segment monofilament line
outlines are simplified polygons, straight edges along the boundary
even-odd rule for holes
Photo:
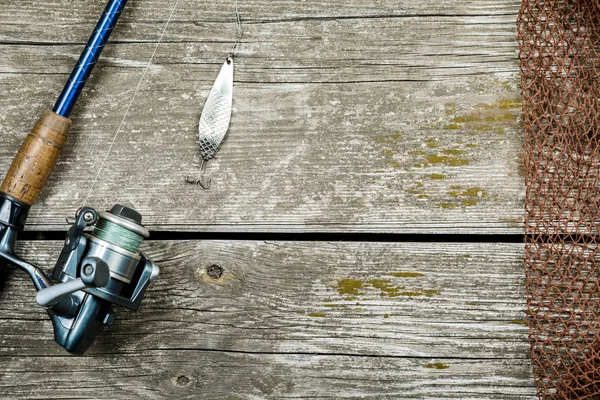
[[[84,200],[82,206],[85,206],[96,184],[107,159],[120,132],[124,124],[126,118],[140,89],[149,68],[152,63],[158,48],[162,41],[176,9],[179,0],[176,0],[169,17],[164,27],[160,37],[148,62],[144,69],[140,80],[123,117],[115,134],[104,157],[88,193]]]

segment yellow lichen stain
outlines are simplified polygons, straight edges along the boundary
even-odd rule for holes
[[[403,139],[404,137],[404,133],[403,131],[399,131],[391,135],[380,137],[375,138],[376,143],[389,144],[394,144],[399,140]]]
[[[527,325],[526,321],[523,319],[515,319],[511,321],[510,320],[510,324],[523,325]]]
[[[478,306],[478,303],[476,302],[467,302],[467,305],[474,306]]]
[[[450,185],[449,188],[452,189],[461,189],[464,187],[460,185]]]
[[[411,150],[413,151],[409,151],[408,154],[414,156],[424,156],[428,154],[426,151],[422,150]]]
[[[357,295],[364,294],[364,292],[361,292],[360,289],[363,289],[363,284],[360,280],[354,279],[342,279],[337,281],[337,285],[336,287],[340,295]]]
[[[390,275],[399,278],[417,278],[425,276],[423,275],[425,274],[414,272],[391,272]]]
[[[470,254],[463,254],[462,257],[465,258],[472,258],[472,255]]]
[[[465,150],[453,149],[444,149],[446,150],[442,150],[441,152],[446,155],[461,155],[466,153],[466,151]]]
[[[509,80],[503,80],[495,79],[493,80],[494,84],[495,84],[500,87],[507,90],[511,90],[512,88],[512,87]]]
[[[445,155],[427,155],[426,160],[431,164],[444,164],[452,166],[460,166],[469,164],[470,162],[469,160],[462,158],[456,158]]]
[[[390,166],[392,166],[394,168],[400,168],[401,166],[402,165],[398,162],[394,160],[390,160],[389,162]]]
[[[469,143],[465,145],[467,146],[465,147],[470,148],[475,148],[479,146],[477,144]]]
[[[430,196],[426,194],[420,194],[416,197],[419,199],[426,199],[430,198]]]
[[[461,193],[462,196],[476,198],[486,197],[487,195],[486,191],[479,187],[472,187],[465,190]]]
[[[521,99],[519,98],[514,98],[512,99],[506,99],[500,100],[493,104],[498,108],[503,109],[512,109],[519,108],[519,110],[522,106]]]
[[[444,106],[445,110],[445,114],[449,116],[457,114],[456,113],[456,104],[454,103],[446,103]]]
[[[426,364],[423,366],[424,368],[437,369],[441,370],[450,368],[448,367],[450,366],[439,362],[435,362],[437,363],[432,363]]]
[[[504,134],[504,127],[514,125],[518,118],[521,107],[521,100],[517,98],[512,99],[501,99],[493,103],[487,104],[476,104],[472,112],[462,115],[456,115],[456,107],[445,107],[445,113],[450,119],[441,125],[444,129],[451,130],[463,130],[470,131],[469,135],[474,136],[479,132],[494,132],[500,135]]]
[[[437,148],[439,145],[436,139],[429,138],[424,140],[425,143],[428,148]]]
[[[476,122],[482,121],[480,117],[474,114],[468,114],[470,115],[459,116],[452,118],[450,121],[454,123],[462,123],[460,124]]]
[[[461,129],[462,126],[460,124],[456,123],[450,123],[452,124],[448,124],[444,125],[444,129],[449,130],[457,130]]]
[[[338,281],[335,287],[341,294],[353,294],[362,295],[366,294],[362,290],[370,288],[379,290],[379,296],[384,297],[395,298],[401,296],[413,297],[416,296],[425,296],[429,297],[440,294],[441,290],[417,288],[413,289],[408,289],[404,286],[397,285],[390,279],[372,279],[366,282],[355,279],[343,279]],[[390,272],[389,275],[398,278],[419,278],[425,276],[421,273],[415,272],[401,272]],[[325,304],[326,307],[347,307],[347,305]],[[345,300],[356,300],[356,296],[345,297]],[[316,313],[312,313],[308,316],[326,316],[324,315],[313,315]],[[356,305],[361,305],[357,300]],[[370,300],[367,297],[363,300]]]
[[[324,313],[317,312],[313,312],[308,314],[306,314],[310,317],[326,317],[326,314]]]
[[[395,153],[393,152],[395,151],[387,149],[383,151],[385,152],[384,153],[385,157],[393,157]]]
[[[399,293],[402,288],[392,285],[390,279],[374,279],[367,282],[372,286],[380,290],[380,296],[387,297],[396,297],[400,295]]]
[[[447,203],[441,203],[440,206],[441,208],[446,209],[451,209],[456,208],[459,206],[453,203],[449,203],[445,202]]]
[[[388,314],[384,314],[383,318],[384,317],[385,318],[389,318],[389,315]]]
[[[500,113],[502,114],[492,115],[485,117],[485,121],[488,122],[513,122],[517,120],[518,116],[518,115],[511,113]]]
[[[432,173],[432,174],[427,175],[428,178],[434,180],[443,180],[447,178],[447,176],[443,174]]]
[[[473,206],[479,203],[480,199],[487,197],[488,195],[486,191],[479,187],[473,187],[464,189],[457,187],[458,189],[447,192],[448,195],[452,197],[457,199],[461,199],[460,204],[465,207]],[[453,189],[453,186],[449,187]]]

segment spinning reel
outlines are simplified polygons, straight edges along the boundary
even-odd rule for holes
[[[46,307],[54,328],[55,341],[70,352],[81,354],[87,350],[101,325],[111,326],[116,316],[112,308],[112,304],[136,311],[139,307],[150,281],[159,275],[159,268],[154,264],[138,249],[144,238],[148,237],[148,230],[141,225],[141,215],[129,208],[116,204],[110,211],[100,212],[88,207],[81,208],[77,213],[75,222],[69,230],[63,248],[50,277],[37,267],[18,257],[10,249],[16,235],[16,231],[20,230],[19,221],[25,208],[17,207],[15,200],[4,194],[0,194],[0,225],[2,234],[0,257],[28,272],[37,290],[36,301],[40,306]],[[83,233],[86,228],[94,226],[90,233]],[[10,220],[3,220],[7,210]]]

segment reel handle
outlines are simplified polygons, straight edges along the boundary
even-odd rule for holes
[[[72,125],[71,120],[46,109],[35,125],[32,130],[25,139],[10,167],[0,188],[2,192],[28,205],[32,205],[37,200],[46,184],[50,174],[54,168]]]
[[[80,277],[66,282],[48,287],[37,292],[36,297],[37,304],[44,307],[51,307],[58,303],[60,299],[77,291],[90,287],[103,287],[107,285],[110,279],[110,275],[109,266],[101,259],[91,257],[84,260],[82,264]]]

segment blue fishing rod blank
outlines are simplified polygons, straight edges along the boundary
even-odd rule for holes
[[[79,59],[61,93],[52,111],[64,117],[68,118],[95,65],[115,26],[128,0],[110,0],[97,24],[95,29]]]

